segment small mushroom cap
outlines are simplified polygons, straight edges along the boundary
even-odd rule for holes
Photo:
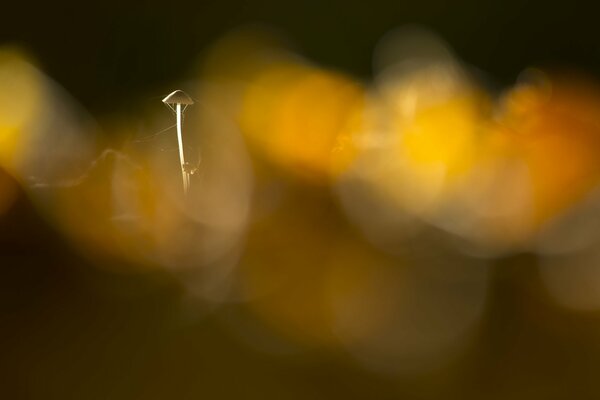
[[[189,105],[194,104],[194,102],[190,96],[181,90],[175,90],[175,91],[171,93],[162,100],[163,103],[170,104],[182,104]]]

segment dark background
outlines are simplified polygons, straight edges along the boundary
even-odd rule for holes
[[[204,48],[231,29],[250,23],[260,23],[280,30],[305,56],[323,65],[337,68],[365,79],[370,77],[372,50],[380,37],[392,27],[416,23],[430,28],[446,40],[466,62],[488,73],[501,84],[513,82],[517,74],[526,66],[575,66],[593,73],[600,72],[600,48],[597,7],[592,2],[576,1],[452,1],[436,0],[402,1],[375,0],[369,1],[322,1],[318,0],[288,1],[263,0],[253,1],[186,0],[125,2],[112,0],[86,2],[60,0],[49,2],[12,1],[4,3],[0,40],[22,44],[38,58],[42,68],[93,112],[113,112],[126,103],[134,101],[139,93],[183,78]]]

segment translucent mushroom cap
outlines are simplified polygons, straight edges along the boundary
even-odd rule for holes
[[[194,102],[190,96],[181,90],[175,90],[164,98],[161,102],[168,104],[180,104],[189,105],[194,104]]]

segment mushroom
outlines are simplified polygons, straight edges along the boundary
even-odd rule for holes
[[[187,194],[190,186],[190,175],[186,166],[183,147],[182,132],[182,114],[188,106],[194,104],[194,102],[190,96],[181,90],[175,90],[162,100],[168,107],[176,113],[177,123],[177,131],[179,152],[181,169],[182,173],[184,194]],[[182,105],[184,106],[182,110]]]

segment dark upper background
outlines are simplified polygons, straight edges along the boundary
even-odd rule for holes
[[[510,83],[523,68],[533,65],[574,66],[600,76],[600,33],[596,8],[565,0],[531,1],[510,0],[493,2],[474,0],[461,1],[427,0],[412,1],[370,0],[325,1],[321,0],[283,1],[271,0],[237,1],[207,0],[200,1],[184,0],[173,1],[153,0],[130,2],[114,0],[88,2],[69,0],[38,2],[15,1],[3,6],[0,43],[18,43],[29,49],[49,75],[59,82],[93,113],[116,112],[127,103],[135,100],[140,93],[184,78],[189,66],[207,46],[229,30],[247,23],[258,22],[277,28],[289,38],[303,54],[317,62],[365,78],[370,76],[372,50],[378,39],[391,28],[408,23],[418,23],[431,28],[443,37],[465,61],[489,73],[501,83]]]

